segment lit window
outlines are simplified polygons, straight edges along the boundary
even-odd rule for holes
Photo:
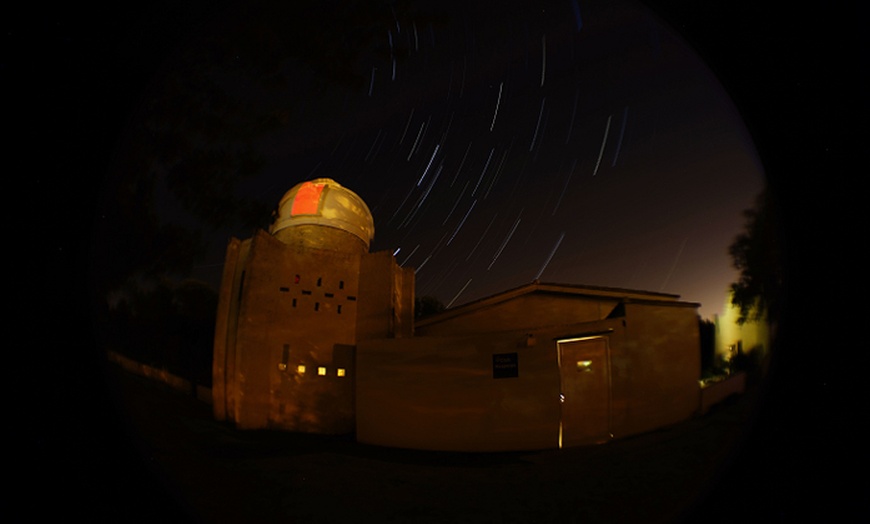
[[[585,361],[577,361],[576,365],[577,367],[577,371],[580,372],[590,372],[592,371],[591,366],[592,362],[588,360],[583,360]]]
[[[346,372],[344,368],[338,368],[337,371],[337,376],[342,377],[346,376]]]
[[[304,365],[298,365],[297,368],[298,373],[303,374],[306,372],[306,366]]]
[[[318,375],[325,376],[327,372],[326,368],[324,367],[318,367]]]

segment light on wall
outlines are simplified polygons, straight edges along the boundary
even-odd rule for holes
[[[584,360],[582,361],[577,361],[576,365],[578,373],[579,372],[592,372],[591,366],[592,362],[589,360]]]

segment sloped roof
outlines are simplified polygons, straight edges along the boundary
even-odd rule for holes
[[[612,299],[616,301],[636,303],[650,303],[688,307],[700,307],[699,303],[678,301],[679,295],[665,293],[609,287],[551,283],[542,283],[534,280],[534,282],[464,304],[418,320],[416,324],[420,326],[432,324],[463,315],[526,295],[535,293],[570,296],[580,298]]]

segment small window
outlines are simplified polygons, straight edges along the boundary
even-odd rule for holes
[[[301,364],[297,366],[297,372],[300,374],[305,374],[306,370],[306,366]]]
[[[355,301],[356,300],[356,296],[349,296],[348,295],[347,300],[351,301]]]
[[[327,375],[327,371],[326,367],[318,367],[318,375],[323,376]]]
[[[289,288],[287,287],[281,287],[278,289],[282,292],[289,292]]]
[[[302,294],[305,295],[311,295],[312,293],[312,291],[308,290],[302,290]]]
[[[334,296],[334,294],[332,293],[327,292],[326,294],[325,292],[325,297],[329,298],[333,298]]]
[[[581,361],[576,361],[577,372],[592,372],[592,362],[588,360]]]
[[[337,368],[337,375],[338,377],[342,377],[346,376],[346,370],[343,368]]]

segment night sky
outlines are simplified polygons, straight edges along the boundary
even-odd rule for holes
[[[344,72],[365,80],[348,86],[340,82],[325,86],[305,66],[290,61],[294,82],[284,95],[296,103],[281,129],[257,142],[266,167],[236,190],[275,206],[286,189],[313,177],[330,177],[359,194],[368,204],[376,221],[372,251],[391,250],[401,265],[417,269],[417,296],[432,295],[452,307],[534,281],[609,286],[678,294],[683,300],[701,303],[702,317],[721,313],[729,283],[737,278],[726,249],[743,227],[742,211],[752,206],[765,178],[750,137],[730,98],[700,57],[649,9],[629,2],[559,1],[460,5],[416,1],[411,9],[398,11],[387,5],[372,5],[373,17],[392,17],[379,39],[368,41]],[[210,257],[197,267],[194,276],[217,284],[227,237],[249,237],[249,229],[214,230]],[[268,105],[244,79],[224,70],[223,84]],[[225,39],[240,38],[246,27],[243,16]],[[203,31],[226,31],[225,18]],[[150,95],[160,97],[161,77],[157,76]],[[341,28],[328,27],[327,38],[341,38]],[[201,41],[193,39],[177,49],[182,54]],[[174,203],[163,203],[165,216],[174,216]],[[171,59],[159,74],[173,75]]]

